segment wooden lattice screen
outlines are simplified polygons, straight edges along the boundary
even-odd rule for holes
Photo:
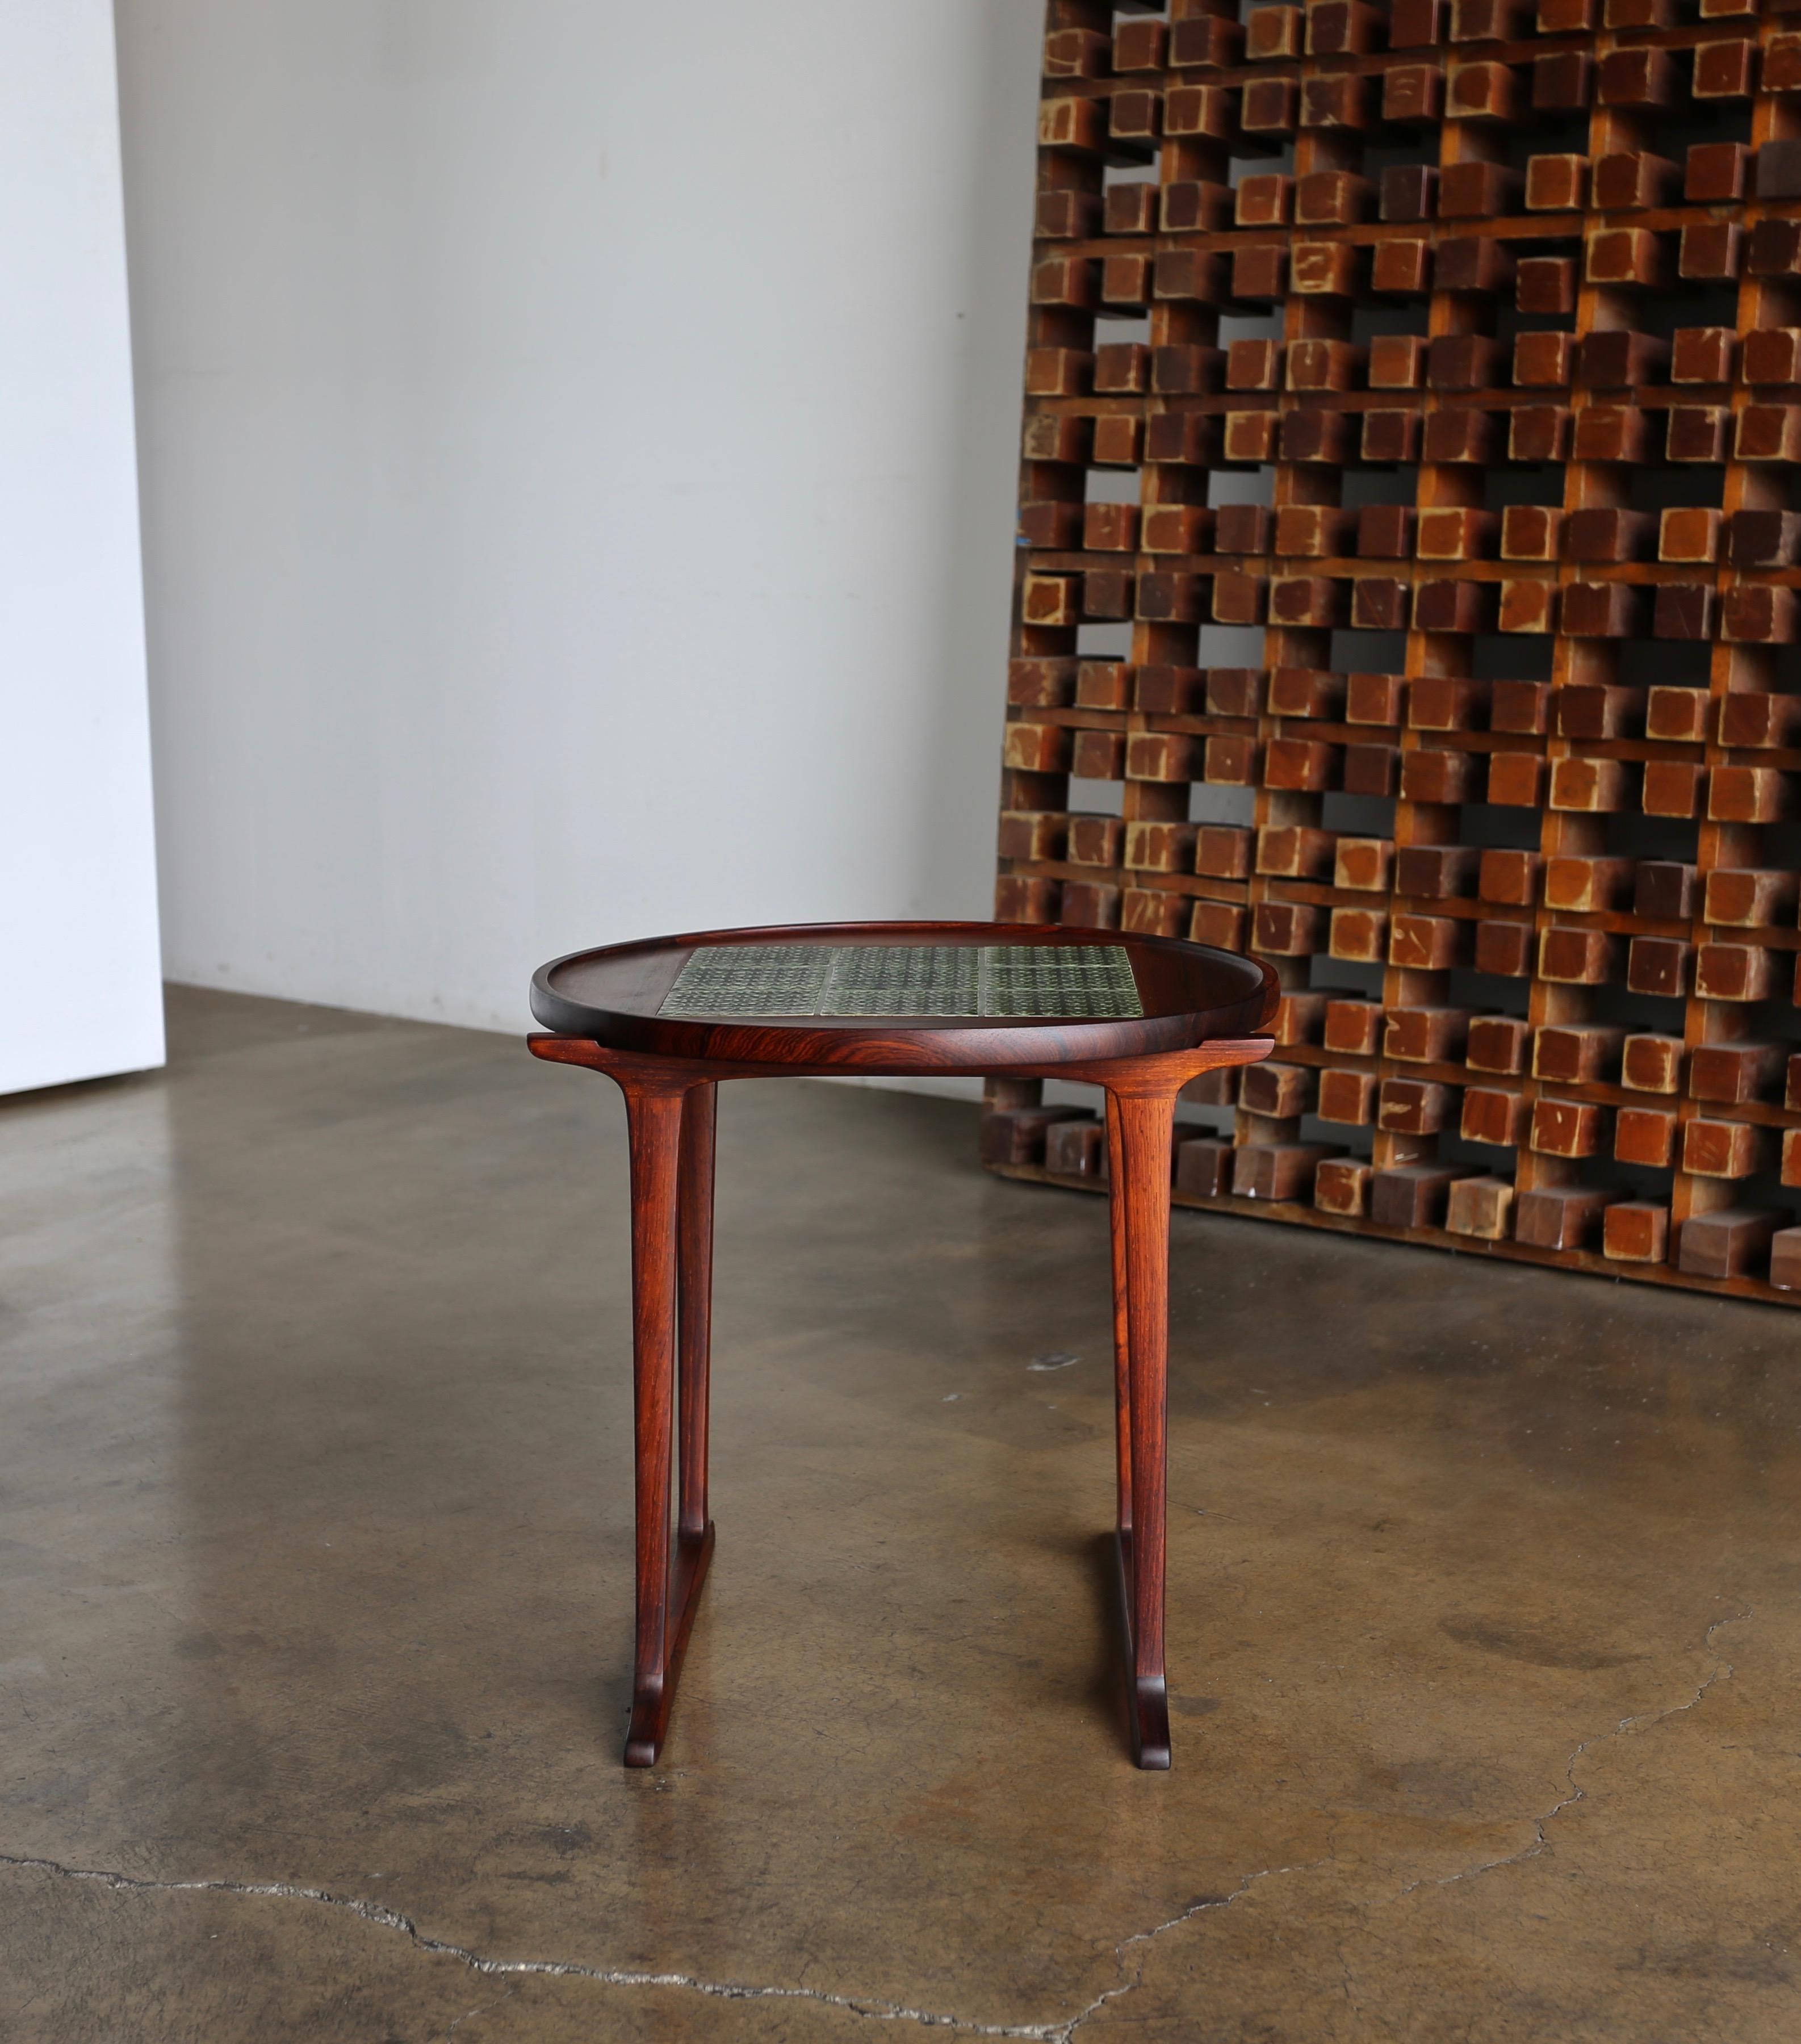
[[[1801,1020],[1795,1005],[1801,750],[1801,0],[1319,0],[1305,8],[1174,0],[1167,15],[1052,0],[1047,33],[997,912],[1004,920],[1123,927],[1253,951],[1279,962],[1286,988],[1276,1052],[1178,1152],[1177,1198],[1191,1204],[1777,1301],[1801,1281]],[[1099,1126],[1012,1084],[991,1088],[984,1155],[997,1170],[1093,1186],[1105,1169]]]

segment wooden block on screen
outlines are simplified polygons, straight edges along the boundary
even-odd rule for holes
[[[1179,893],[1157,889],[1127,888],[1123,894],[1120,927],[1126,932],[1178,939],[1186,935],[1190,920],[1190,905],[1187,897]]]
[[[1235,881],[1248,878],[1251,870],[1254,833],[1250,829],[1232,826],[1204,824],[1196,827],[1194,869],[1199,875],[1218,879]]]
[[[1777,1043],[1736,1041],[1697,1045],[1690,1055],[1689,1097],[1718,1105],[1736,1105],[1757,1101],[1771,1093],[1783,1076],[1788,1060],[1788,1046]]]
[[[1083,546],[1089,551],[1135,551],[1136,548],[1140,508],[1135,504],[1099,501],[1085,506],[1083,531]]]
[[[1775,585],[1741,583],[1726,590],[1721,605],[1721,636],[1729,643],[1757,644],[1784,644],[1794,640],[1801,614],[1794,589]]]
[[[1346,675],[1345,718],[1350,724],[1393,727],[1400,722],[1406,687],[1405,678],[1402,675],[1359,671]]]
[[[1591,1187],[1557,1187],[1521,1193],[1515,1203],[1515,1239],[1523,1244],[1546,1250],[1574,1251],[1592,1246],[1599,1237],[1603,1214],[1619,1197],[1611,1191]]]
[[[1549,803],[1553,810],[1579,813],[1611,813],[1630,807],[1630,780],[1626,763],[1617,759],[1585,755],[1571,755],[1552,762]]]
[[[1468,1010],[1449,1007],[1405,1005],[1390,1009],[1386,1017],[1381,1055],[1390,1058],[1413,1062],[1434,1063],[1454,1062],[1462,1056],[1470,1018]]]
[[[1268,619],[1273,628],[1292,629],[1330,629],[1345,623],[1344,585],[1331,578],[1285,575],[1271,577],[1268,595]]]
[[[1211,785],[1256,786],[1261,750],[1254,737],[1220,732],[1206,739],[1203,759],[1202,780]]]
[[[1382,1011],[1379,1003],[1357,1000],[1327,998],[1323,1033],[1324,1049],[1334,1055],[1375,1057],[1381,1035]]]
[[[1298,1143],[1247,1143],[1237,1147],[1233,1158],[1232,1193],[1235,1197],[1279,1201],[1304,1200],[1311,1196],[1315,1174],[1324,1159],[1342,1153],[1332,1146]]]
[[[1596,1104],[1542,1097],[1533,1103],[1527,1140],[1529,1147],[1534,1153],[1576,1160],[1600,1154],[1604,1130],[1602,1109]]]
[[[1621,1027],[1597,1024],[1549,1024],[1540,1027],[1534,1038],[1532,1068],[1534,1077],[1555,1084],[1587,1085],[1607,1078],[1618,1065],[1626,1032]]]
[[[1387,962],[1402,970],[1442,971],[1465,962],[1471,947],[1469,932],[1473,926],[1461,919],[1398,912],[1391,917]]]
[[[1786,870],[1721,867],[1707,874],[1704,894],[1704,916],[1707,923],[1729,927],[1765,926],[1778,922],[1793,924],[1797,897],[1798,876]]]
[[[1496,457],[1499,438],[1493,415],[1485,411],[1457,405],[1426,413],[1421,436],[1421,459],[1431,463],[1487,463]]]
[[[1105,1127],[1091,1116],[1071,1116],[1052,1123],[1046,1131],[1044,1163],[1047,1170],[1059,1176],[1106,1178],[1108,1162]]]
[[[1706,768],[1689,762],[1653,759],[1645,762],[1640,805],[1645,815],[1686,819],[1697,815],[1707,775]]]
[[[1369,355],[1369,380],[1372,390],[1404,390],[1419,388],[1423,384],[1427,343],[1423,336],[1411,335],[1380,335],[1371,337]]]
[[[1204,900],[1194,902],[1189,934],[1190,942],[1236,952],[1244,951],[1249,911],[1243,905]]]
[[[1327,1067],[1319,1073],[1316,1115],[1319,1120],[1340,1125],[1365,1126],[1374,1120],[1378,1080],[1375,1073],[1353,1069]]]
[[[1472,1086],[1463,1092],[1459,1133],[1464,1139],[1497,1147],[1517,1148],[1524,1139],[1531,1106],[1524,1095],[1507,1089]]]
[[[1124,864],[1135,870],[1165,873],[1185,873],[1192,869],[1198,827],[1181,821],[1131,821],[1125,824]]]
[[[981,1118],[978,1139],[980,1161],[986,1166],[1027,1166],[1045,1163],[1047,1133],[1055,1125],[1072,1120],[1093,1120],[1081,1110],[1064,1107],[1041,1107],[1014,1110],[986,1110]]]
[[[1666,1259],[1670,1212],[1667,1207],[1646,1202],[1617,1201],[1605,1209],[1603,1217],[1602,1254],[1611,1260],[1658,1264]]]
[[[1148,664],[1134,669],[1134,705],[1139,711],[1160,715],[1187,715],[1200,713],[1206,700],[1206,672],[1197,668]]]
[[[1070,732],[1059,726],[1018,721],[1006,727],[1004,749],[1004,763],[1008,769],[1023,772],[1062,774],[1070,770],[1073,750]]]
[[[1394,887],[1399,895],[1428,898],[1449,898],[1470,895],[1474,891],[1480,855],[1476,848],[1460,846],[1415,845],[1400,848],[1396,857]]]
[[[1320,948],[1319,940],[1326,924],[1327,911],[1311,905],[1281,901],[1263,901],[1254,905],[1251,948],[1256,952],[1277,956],[1308,956]]]
[[[1409,298],[1426,297],[1430,291],[1431,271],[1430,244],[1425,241],[1407,239],[1379,242],[1372,251],[1369,286],[1377,296]],[[1398,386],[1371,378],[1371,388],[1413,387],[1411,384]],[[1424,342],[1419,351],[1423,358]]]
[[[1087,816],[1079,813],[1069,818],[1069,835],[1067,838],[1067,858],[1073,866],[1116,866],[1120,861],[1120,848],[1127,827],[1115,816]]]
[[[1622,1047],[1622,1085],[1634,1090],[1669,1094],[1679,1091],[1684,1045],[1680,1038],[1643,1033],[1628,1033]]]
[[[1678,1241],[1677,1269],[1686,1274],[1718,1279],[1751,1274],[1753,1265],[1761,1260],[1777,1230],[1791,1217],[1777,1210],[1735,1207],[1692,1216],[1682,1224]]]
[[[1345,793],[1381,797],[1393,795],[1398,778],[1400,752],[1395,746],[1370,743],[1356,743],[1346,746],[1342,763],[1342,784]]]
[[[1442,1227],[1451,1186],[1460,1179],[1478,1175],[1468,1167],[1432,1164],[1411,1164],[1375,1171],[1369,1186],[1369,1217],[1378,1225],[1402,1229]]]
[[[1514,343],[1513,382],[1521,388],[1561,388],[1570,384],[1574,363],[1575,338],[1567,332],[1531,331],[1518,334]]]
[[[1459,804],[1474,798],[1479,755],[1437,747],[1419,747],[1402,755],[1400,789],[1403,799],[1419,803],[1442,805]]]
[[[1728,764],[1714,767],[1707,780],[1707,813],[1710,821],[1761,824],[1778,820],[1789,808],[1790,788],[1788,777],[1776,769]]]
[[[1409,463],[1417,459],[1421,436],[1421,416],[1416,411],[1378,408],[1363,413],[1361,449],[1362,461],[1374,467]]]
[[[1644,1168],[1667,1170],[1673,1162],[1678,1137],[1678,1119],[1674,1111],[1639,1107],[1622,1107],[1615,1116],[1614,1155],[1617,1162]]]
[[[1471,1019],[1464,1062],[1472,1070],[1503,1076],[1517,1076],[1525,1072],[1531,1034],[1530,1025],[1523,1018],[1503,1016],[1478,1016]]]
[[[1059,920],[1073,925],[1104,928],[1117,928],[1119,924],[1122,891],[1119,887],[1104,883],[1072,881],[1063,883]]]
[[[1439,219],[1445,221],[1491,221],[1514,210],[1524,186],[1521,174],[1502,163],[1446,163],[1439,171]]]
[[[1279,999],[1277,1012],[1268,1025],[1269,1032],[1279,1047],[1316,1043],[1319,1038],[1328,996],[1319,992],[1285,993]]]
[[[1212,528],[1213,513],[1205,507],[1178,504],[1144,507],[1141,525],[1141,545],[1146,552],[1165,554],[1192,554],[1207,548]]]
[[[1064,856],[1068,838],[1068,816],[1060,813],[1003,811],[998,832],[998,855],[1002,859],[1035,863],[1061,860]]]
[[[1142,425],[1142,459],[1151,464],[1207,465],[1214,459],[1219,422],[1214,415],[1193,411],[1154,413],[1146,422],[1128,419],[1123,423],[1134,426]],[[1123,465],[1133,465],[1129,459]]]
[[[1179,1142],[1175,1149],[1175,1192],[1192,1198],[1218,1198],[1225,1197],[1230,1189],[1233,1162],[1233,1145],[1229,1140],[1211,1137],[1195,1137]]]
[[[1768,1162],[1768,1131],[1742,1122],[1696,1117],[1685,1123],[1682,1132],[1681,1168],[1692,1175],[1736,1180],[1750,1176]]]
[[[1787,1228],[1777,1230],[1770,1238],[1768,1281],[1773,1288],[1788,1290],[1801,1287],[1801,1228]]]
[[[995,919],[1002,924],[1050,924],[1058,920],[1062,884],[1054,880],[1034,876],[1012,874],[1000,876],[996,882]]]
[[[1187,782],[1199,778],[1205,740],[1189,735],[1163,732],[1133,732],[1127,737],[1123,777],[1131,781],[1156,782]]]
[[[1104,196],[1104,231],[1109,237],[1152,233],[1157,229],[1159,218],[1159,188],[1155,182],[1142,181],[1114,184],[1108,188]],[[1112,297],[1103,284],[1103,298]]]
[[[1123,620],[1132,615],[1133,575],[1123,569],[1090,569],[1081,577],[1082,617],[1087,620]]]
[[[1240,1080],[1238,1103],[1246,1111],[1268,1117],[1285,1119],[1296,1117],[1311,1110],[1318,1076],[1311,1067],[1269,1061],[1245,1067]]]
[[[1554,925],[1541,932],[1539,939],[1538,977],[1554,983],[1572,985],[1600,985],[1617,976],[1619,945],[1603,930],[1579,927]]]
[[[1311,826],[1269,825],[1257,833],[1256,871],[1267,877],[1294,879],[1322,879],[1333,872],[1337,835]]]
[[[1450,1185],[1443,1224],[1446,1231],[1480,1239],[1499,1241],[1508,1239],[1515,1190],[1510,1181],[1500,1177],[1483,1176],[1457,1178]]]
[[[1547,858],[1543,871],[1544,905],[1551,909],[1581,913],[1599,913],[1620,905],[1633,882],[1635,863],[1629,859],[1616,857],[1593,858],[1560,854]]]
[[[1695,991],[1699,999],[1745,1002],[1768,998],[1776,986],[1775,954],[1761,947],[1717,943],[1704,943],[1697,948]]]
[[[1332,884],[1338,888],[1353,891],[1379,892],[1388,889],[1394,848],[1392,840],[1342,836],[1336,836],[1333,849]]]
[[[1580,462],[1635,463],[1645,461],[1653,451],[1648,413],[1631,405],[1592,404],[1574,414],[1572,436],[1572,459]]]
[[[1743,336],[1743,381],[1753,386],[1789,386],[1801,381],[1801,328],[1753,328]]]
[[[1540,806],[1547,763],[1541,755],[1522,751],[1496,751],[1490,755],[1486,793],[1487,801],[1492,805],[1533,808]]]
[[[1626,984],[1630,991],[1679,999],[1686,994],[1693,955],[1693,947],[1685,940],[1643,936],[1632,937],[1628,952]]]
[[[1347,962],[1378,964],[1384,962],[1388,918],[1384,911],[1351,907],[1339,907],[1331,909],[1327,947],[1329,956]]]
[[[1344,678],[1328,671],[1294,667],[1279,667],[1271,670],[1268,691],[1269,709],[1271,716],[1319,718],[1333,717],[1342,710],[1345,694]]]
[[[1073,702],[1080,663],[1073,658],[1043,659],[1016,658],[1009,661],[1008,701],[1011,705],[1023,708],[1066,708]]]
[[[1247,626],[1262,622],[1268,578],[1228,570],[1217,574],[1213,579],[1212,606],[1213,622]]]
[[[1323,1158],[1318,1166],[1315,1181],[1314,1204],[1318,1210],[1343,1217],[1361,1217],[1368,1212],[1373,1167],[1369,1163],[1348,1156]]]
[[[1069,769],[1078,779],[1114,781],[1123,778],[1126,737],[1121,731],[1087,729],[1072,733],[1073,742],[1067,755]]]
[[[1478,973],[1500,977],[1525,977],[1530,974],[1536,943],[1536,932],[1533,924],[1484,918],[1475,924],[1473,965]]]
[[[1772,694],[1757,690],[1732,690],[1719,700],[1719,740],[1722,745],[1735,747],[1784,747],[1791,745],[1801,728],[1801,697]]]
[[[1107,214],[1100,196],[1078,190],[1039,190],[1035,198],[1035,233],[1042,239],[1086,240],[1101,232]]]

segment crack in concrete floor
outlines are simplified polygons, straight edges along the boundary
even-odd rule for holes
[[[0,1865],[90,1883],[123,1892],[163,1893],[198,1892],[300,1900],[344,1911],[374,1926],[399,1931],[416,1948],[431,1955],[451,1958],[486,1976],[569,1977],[620,1987],[683,1988],[727,2000],[792,2000],[839,2008],[863,2017],[954,2030],[968,2034],[1032,2040],[1032,2044],[1067,2044],[1077,2027],[1108,2003],[1131,1991],[1140,1983],[1141,1973],[1104,1991],[1073,2017],[1043,2023],[992,2024],[888,2001],[881,1997],[841,1995],[806,1988],[708,1981],[689,1974],[589,1966],[574,1961],[495,1959],[422,1932],[411,1917],[379,1904],[293,1884],[214,1879],[160,1880],[129,1876],[113,1870],[73,1867],[44,1858],[0,1854]],[[1114,1950],[1119,1965],[1132,1946],[1147,1943],[1202,1913],[1228,1907],[1259,1881],[1327,1864],[1320,1860],[1302,1866],[1264,1869],[1246,1877],[1229,1894],[1199,1900],[1168,1920],[1123,1939]],[[475,2008],[457,2018],[451,2031],[482,2011]]]
[[[1657,1712],[1630,1716],[1619,1720],[1612,1730],[1578,1744],[1563,1769],[1571,1792],[1532,1819],[1534,1834],[1532,1842],[1519,1851],[1446,1877],[1428,1877],[1410,1884],[1388,1899],[1389,1906],[1423,1888],[1452,1885],[1534,1858],[1549,1848],[1544,1827],[1574,1805],[1587,1800],[1587,1793],[1575,1780],[1575,1768],[1587,1752],[1641,1729],[1646,1729],[1697,1707],[1715,1683],[1732,1677],[1734,1665],[1715,1654],[1712,1670],[1688,1700]],[[1702,1643],[1702,1651],[1712,1654],[1715,1635],[1728,1625],[1746,1622],[1755,1614],[1753,1606],[1710,1623]]]
[[[571,1961],[494,1959],[420,1931],[412,1918],[380,1904],[292,1884],[226,1880],[153,1880],[106,1869],[75,1868],[45,1858],[0,1854],[0,1865],[97,1884],[124,1892],[209,1892],[299,1900],[343,1911],[377,1927],[400,1931],[418,1950],[451,1958],[485,1976],[568,1977],[619,1987],[680,1988],[727,2000],[789,2000],[838,2008],[867,2018],[953,2030],[966,2034],[1031,2040],[1031,2044],[1068,2044],[1081,2026],[1111,2003],[1133,1992],[1142,1982],[1142,1961],[1131,1977],[1101,1992],[1073,2017],[1044,2023],[992,2024],[866,1996],[797,1987],[708,1981],[691,1974],[589,1966]],[[1642,1728],[1647,1729],[1697,1707],[1715,1684],[1732,1677],[1734,1665],[1715,1654],[1713,1669],[1688,1699],[1660,1711],[1624,1717],[1612,1730],[1578,1744],[1563,1769],[1572,1792],[1533,1819],[1534,1841],[1518,1852],[1451,1874],[1412,1882],[1386,1900],[1388,1906],[1424,1888],[1452,1885],[1537,1857],[1549,1848],[1545,1827],[1588,1796],[1575,1778],[1575,1769],[1586,1753]],[[1331,1865],[1331,1856],[1246,1875],[1230,1893],[1199,1900],[1175,1915],[1121,1941],[1115,1948],[1116,1962],[1123,1969],[1128,1954],[1205,1913],[1228,1908],[1261,1881]],[[1749,1621],[1755,1612],[1750,1607],[1713,1622],[1706,1631],[1702,1650],[1712,1654],[1715,1636],[1726,1626]],[[467,2011],[450,2026],[454,2030],[499,2001]]]

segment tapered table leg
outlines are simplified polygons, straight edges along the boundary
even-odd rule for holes
[[[685,1543],[700,1539],[710,1527],[708,1504],[710,1376],[710,1332],[716,1086],[710,1082],[696,1085],[684,1096],[681,1134],[678,1232],[679,1441],[678,1538]]]
[[[1124,1189],[1126,1177],[1116,1103],[1111,1092],[1105,1094],[1109,1162],[1110,1221],[1113,1295],[1116,1483],[1116,1531],[1127,1534],[1131,1526],[1131,1483],[1130,1348],[1127,1312],[1127,1225]]]
[[[1142,1769],[1167,1769],[1170,1760],[1164,1639],[1166,1516],[1166,1381],[1170,1171],[1175,1101],[1174,1092],[1110,1092],[1108,1103],[1112,1169],[1116,1285],[1123,1266],[1127,1330],[1131,1516],[1118,1536],[1130,1659],[1127,1677],[1128,1717],[1135,1762]]]
[[[694,1608],[712,1546],[710,1526],[671,1546],[670,1509],[676,1377],[678,1240],[684,1232],[678,1211],[684,1141],[685,1087],[650,1084],[621,1075],[630,1131],[633,1290],[636,1623],[632,1708],[624,1754],[627,1766],[651,1766],[662,1746]],[[698,1350],[705,1354],[705,1316]],[[689,1430],[684,1414],[684,1449]],[[710,1157],[710,1110],[706,1116]]]

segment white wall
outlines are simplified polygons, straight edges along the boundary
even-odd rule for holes
[[[6,307],[0,326],[0,1093],[152,1066],[163,1058],[129,352],[111,11],[106,0],[10,0],[0,11],[0,265]]]
[[[164,910],[172,978],[482,1026],[519,1026],[531,967],[581,944],[731,922],[989,912],[1002,699],[1041,0],[121,0],[120,27]]]

